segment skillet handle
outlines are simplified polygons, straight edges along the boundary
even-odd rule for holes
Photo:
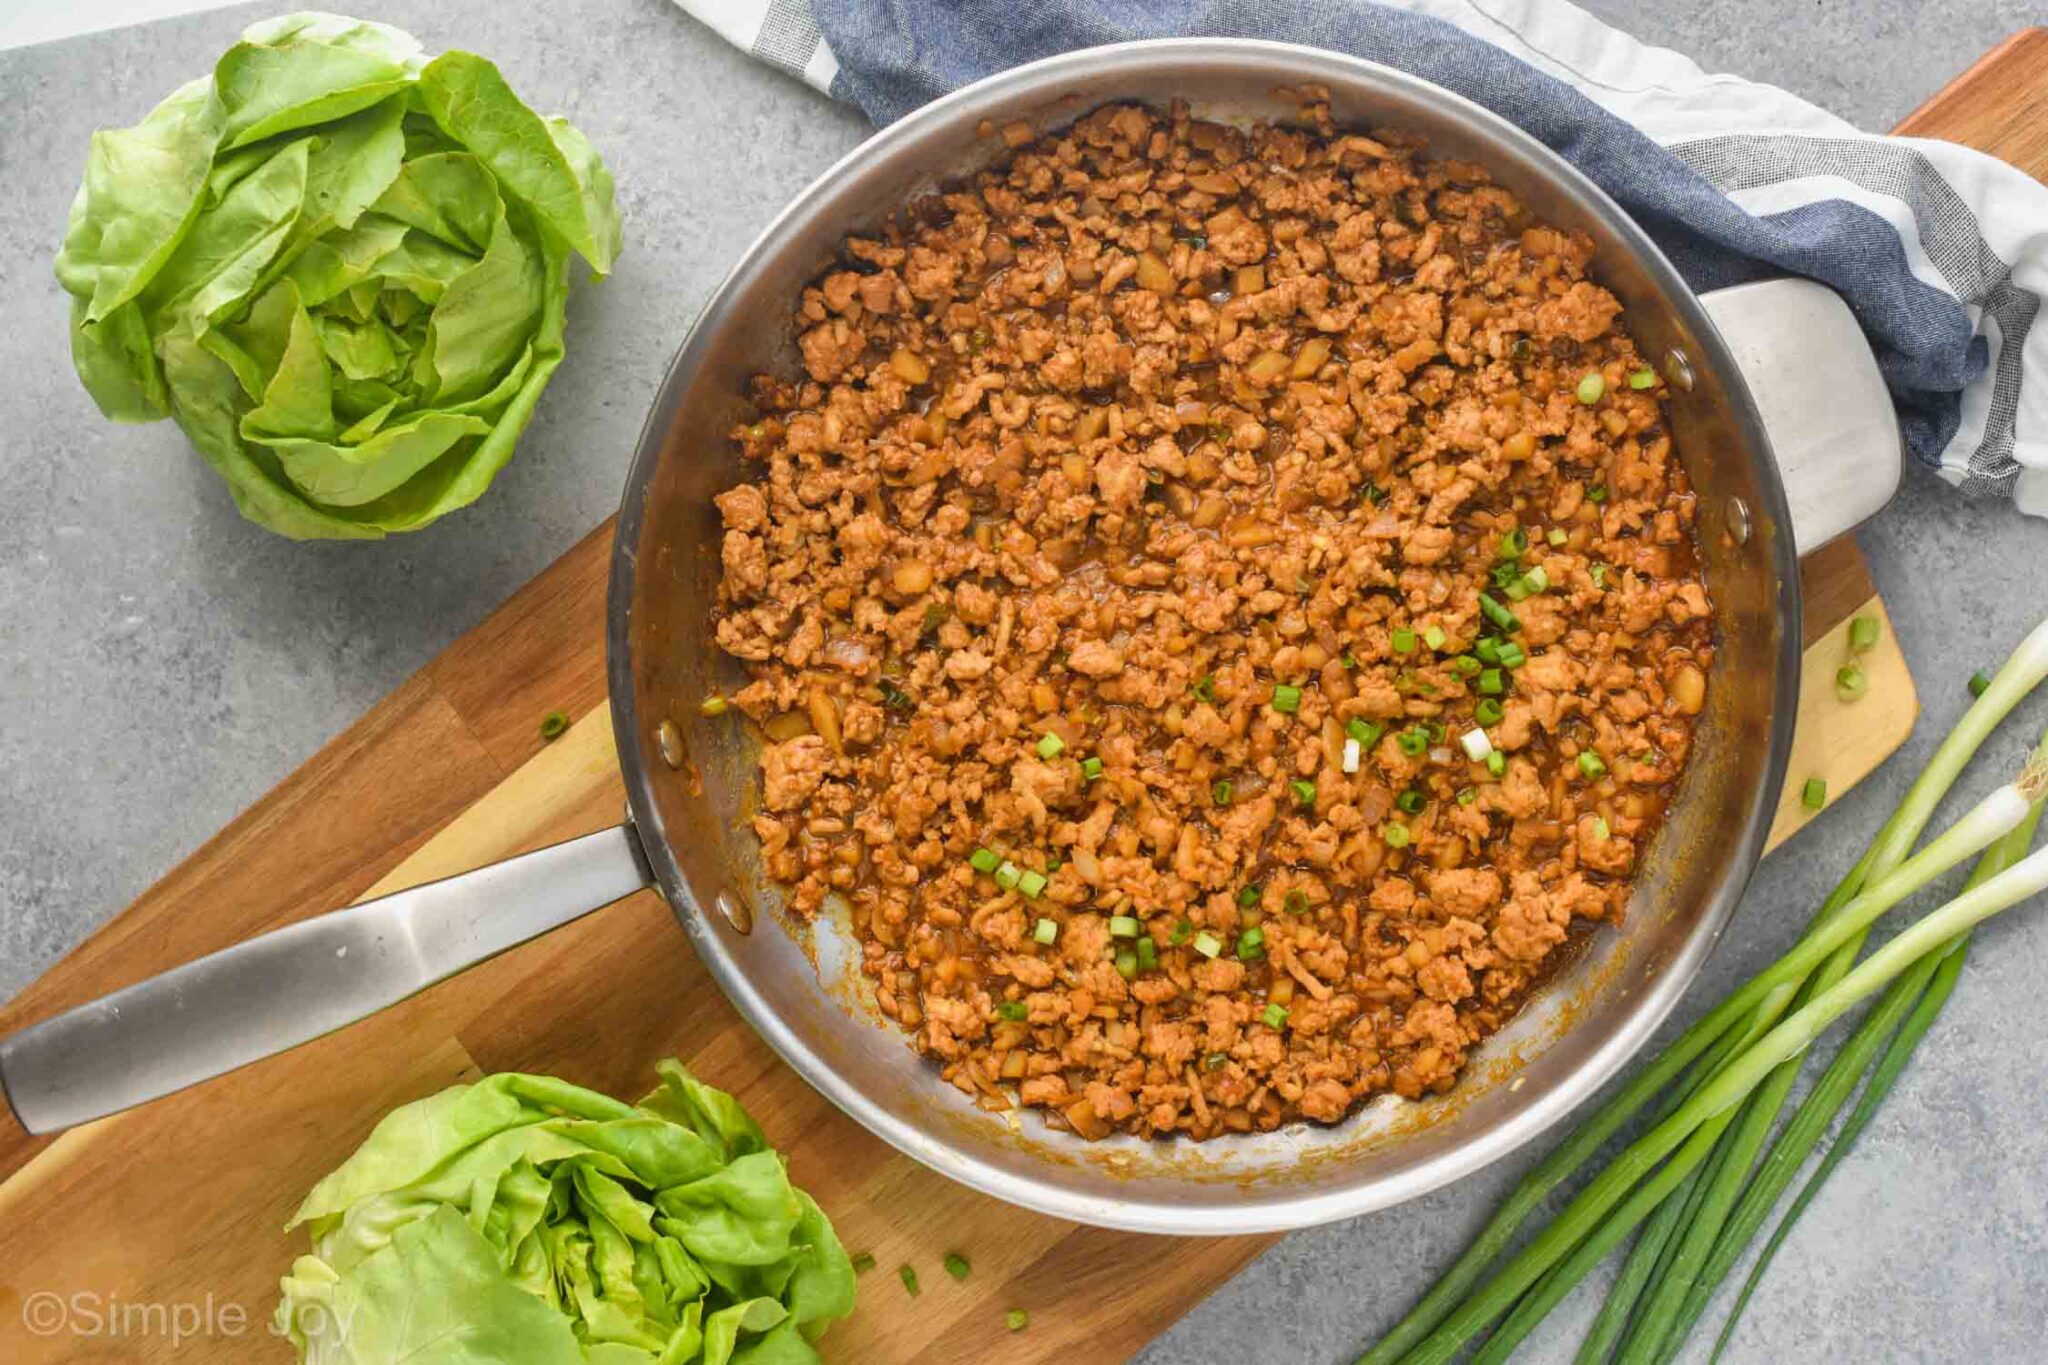
[[[653,884],[638,835],[626,824],[293,924],[189,963],[43,1021],[0,1041],[0,1090],[27,1131],[45,1134],[117,1112],[305,1043],[398,1002],[438,981]]]
[[[1702,295],[1702,303],[1729,345],[1760,412],[1786,490],[1795,547],[1802,557],[1871,518],[1889,502],[1900,483],[1903,447],[1895,411],[1871,349],[1847,304],[1831,289],[1810,280],[1787,277],[1732,287]]]

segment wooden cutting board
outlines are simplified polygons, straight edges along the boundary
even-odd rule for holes
[[[1104,1232],[1009,1208],[931,1174],[872,1138],[801,1083],[739,1020],[694,960],[661,900],[644,892],[331,1037],[184,1093],[51,1140],[31,1139],[0,1116],[0,1361],[288,1360],[266,1326],[279,1276],[299,1247],[280,1228],[306,1187],[348,1153],[390,1106],[496,1069],[554,1073],[629,1098],[649,1087],[655,1060],[674,1053],[743,1099],[789,1156],[793,1176],[830,1210],[850,1248],[875,1255],[856,1316],[825,1338],[833,1359],[883,1362],[1121,1361],[1271,1242],[1266,1238],[1183,1240]],[[604,703],[601,636],[609,525],[601,527],[0,1011],[0,1033],[304,915],[609,825],[623,807]],[[1820,775],[1838,796],[1901,743],[1917,713],[1912,681],[1890,631],[1870,657],[1871,693],[1850,707],[1831,694],[1849,616],[1884,613],[1860,550],[1843,540],[1806,562],[1807,672],[1790,783],[1773,842],[1797,830],[1799,785]],[[2013,38],[1906,121],[1901,131],[1965,141],[2041,174],[2048,165],[2048,30]],[[544,746],[537,721],[556,708],[579,718],[568,734]],[[965,1285],[942,1273],[941,1256],[957,1248],[974,1264]],[[918,1269],[924,1293],[911,1301],[892,1272],[906,1261]],[[1009,1335],[1004,1310],[1032,1310],[1028,1331]],[[52,1295],[70,1321],[39,1335]]]

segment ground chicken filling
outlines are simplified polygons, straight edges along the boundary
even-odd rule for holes
[[[755,477],[718,498],[725,527],[716,639],[752,676],[731,701],[764,732],[756,829],[766,870],[805,916],[836,894],[849,906],[878,1003],[958,1087],[988,1107],[1031,1106],[1080,1135],[1209,1136],[1340,1118],[1369,1096],[1447,1091],[1471,1049],[1519,1010],[1578,933],[1621,914],[1636,864],[1684,766],[1712,651],[1709,611],[1692,542],[1695,506],[1664,423],[1661,380],[1618,325],[1618,301],[1589,278],[1590,241],[1540,224],[1476,165],[1424,159],[1418,138],[1338,133],[1311,91],[1298,124],[1242,130],[1133,106],[1104,107],[1057,136],[1013,125],[996,168],[915,204],[804,292],[798,321],[803,377],[757,379],[758,420],[735,433]]]

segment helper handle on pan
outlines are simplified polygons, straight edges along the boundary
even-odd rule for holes
[[[1787,493],[1795,546],[1802,557],[1874,516],[1893,496],[1900,482],[1903,447],[1894,408],[1870,347],[1847,304],[1834,291],[1807,279],[1785,278],[1732,287],[1702,295],[1702,303],[1729,346],[1761,414]]]
[[[358,1021],[462,970],[652,884],[638,835],[629,823],[297,923],[188,963],[0,1039],[0,1089],[27,1131],[44,1134],[108,1115],[278,1053]]]

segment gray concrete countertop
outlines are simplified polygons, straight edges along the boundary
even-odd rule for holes
[[[175,84],[200,72],[262,6],[205,14],[0,55],[0,617],[0,996],[18,989],[611,511],[643,412],[681,330],[743,244],[801,186],[864,135],[860,118],[736,53],[662,0],[562,0],[540,7],[471,0],[374,0],[351,8],[411,29],[432,49],[468,45],[492,55],[531,104],[572,117],[605,153],[619,183],[628,247],[613,279],[572,299],[570,356],[512,464],[479,506],[420,533],[366,545],[294,545],[246,523],[170,424],[124,429],[102,421],[70,372],[62,295],[48,272],[93,127],[133,122]],[[2038,1362],[2048,1335],[2048,1062],[2034,1042],[2048,990],[2048,919],[2035,910],[1990,927],[1932,1040],[1779,1260],[1730,1358],[1754,1360]],[[1726,942],[1680,1014],[1686,1017],[1783,950],[1833,877],[1847,867],[1965,702],[1964,679],[1999,656],[2047,608],[2048,528],[1992,503],[1967,502],[1920,473],[1863,536],[1923,692],[1924,718],[1906,750],[1764,865]],[[2008,32],[2048,17],[2039,0],[1810,1],[1792,9],[1775,0],[1594,0],[1590,8],[1649,39],[1811,97],[1868,127],[1886,127]],[[1403,1208],[1291,1236],[1141,1354],[1147,1364],[1348,1360],[1427,1286],[1529,1160],[1529,1154]],[[1528,1359],[1566,1361],[1597,1303],[1581,1292],[1528,1348]],[[1968,784],[1984,791],[2048,718],[2037,702],[1996,740]]]

